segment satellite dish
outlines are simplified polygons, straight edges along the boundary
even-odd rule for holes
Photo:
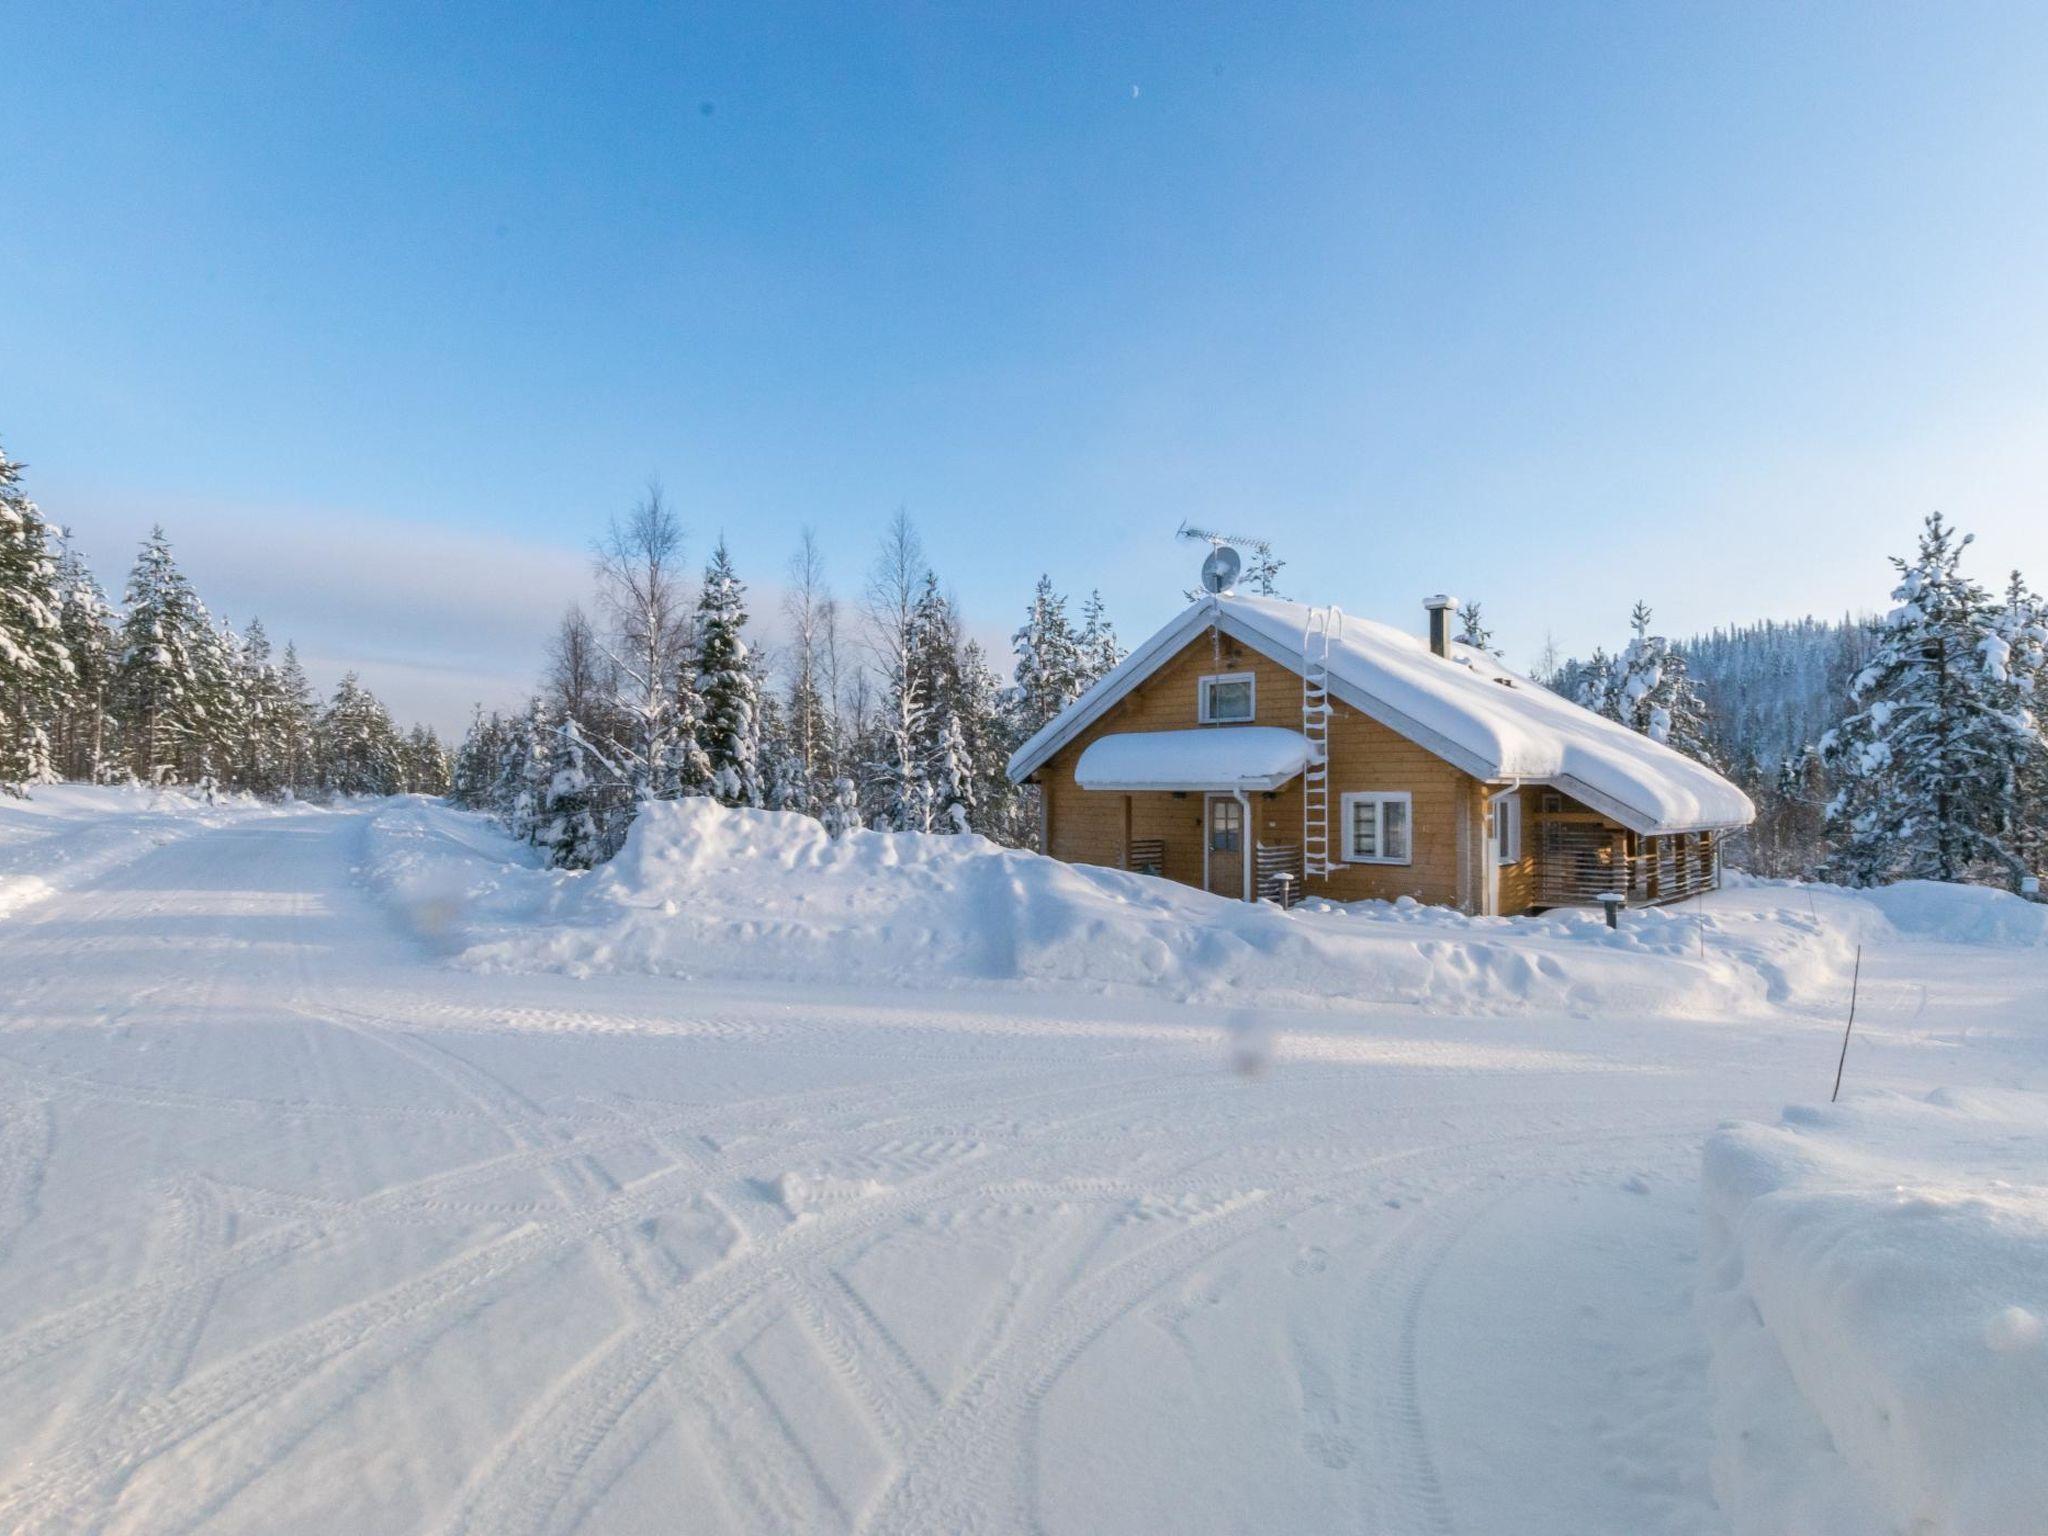
[[[1204,561],[1201,568],[1201,581],[1204,589],[1211,594],[1220,594],[1231,590],[1241,570],[1241,559],[1236,550],[1228,545],[1216,545]]]

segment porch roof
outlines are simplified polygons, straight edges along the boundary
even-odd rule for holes
[[[1300,732],[1268,726],[1224,726],[1195,729],[1109,734],[1094,741],[1079,755],[1074,778],[1082,789],[1133,792],[1146,791],[1273,790],[1300,774],[1313,758],[1313,748]]]

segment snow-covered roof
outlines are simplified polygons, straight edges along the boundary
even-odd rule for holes
[[[1299,775],[1312,759],[1314,749],[1300,732],[1269,726],[1231,726],[1197,729],[1111,734],[1098,738],[1083,751],[1075,769],[1075,781],[1084,789],[1122,791],[1273,790]]]
[[[1708,767],[1650,738],[1603,718],[1500,665],[1484,652],[1454,643],[1450,658],[1435,657],[1425,640],[1383,623],[1346,617],[1330,648],[1329,669],[1331,695],[1486,782],[1520,781],[1550,784],[1637,832],[1664,833],[1746,825],[1755,817],[1753,805],[1735,785]],[[1016,751],[1008,768],[1013,780],[1027,777],[1178,651],[1211,625],[1281,665],[1300,672],[1309,605],[1274,598],[1206,595],[1142,645]]]

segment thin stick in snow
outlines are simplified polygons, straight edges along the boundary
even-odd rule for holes
[[[1861,945],[1856,950],[1854,966],[1852,973],[1852,994],[1848,1020],[1838,1062],[1838,1068],[1830,1103],[1836,1102],[1839,1094],[1850,1036],[1855,1016],[1860,978],[1860,967]]]

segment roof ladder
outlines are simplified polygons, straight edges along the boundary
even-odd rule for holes
[[[1332,871],[1329,789],[1328,734],[1332,707],[1329,700],[1328,659],[1333,642],[1342,640],[1343,612],[1334,606],[1311,608],[1305,621],[1303,639],[1303,732],[1312,752],[1303,776],[1303,877],[1327,878]]]

